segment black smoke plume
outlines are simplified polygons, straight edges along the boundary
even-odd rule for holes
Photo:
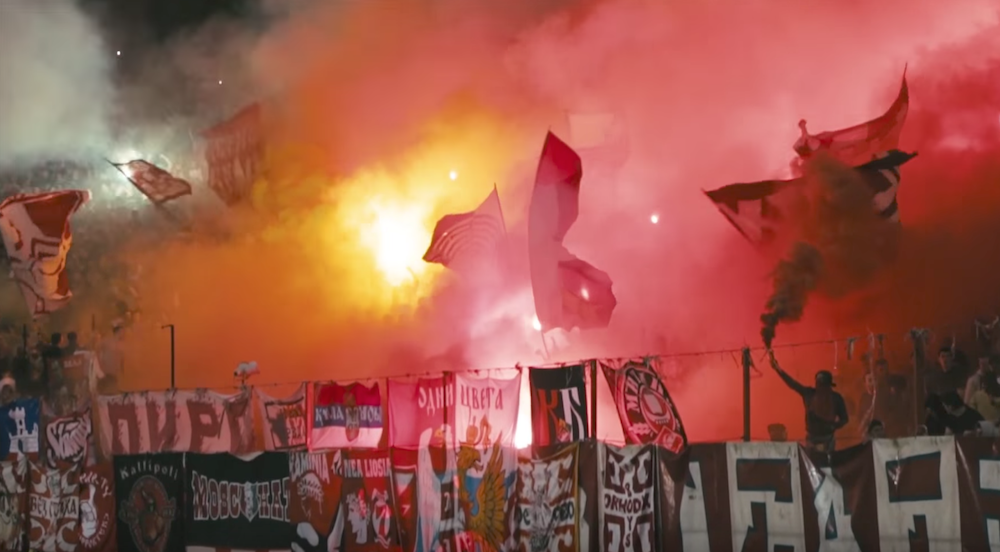
[[[892,259],[898,243],[899,225],[880,218],[873,208],[871,189],[860,172],[828,157],[822,156],[806,164],[802,190],[807,200],[793,225],[799,239],[793,244],[787,257],[779,261],[773,274],[773,292],[766,304],[766,312],[761,315],[761,336],[765,346],[770,347],[779,323],[800,321],[812,291],[820,291],[829,297],[840,297],[865,287],[885,264]]]

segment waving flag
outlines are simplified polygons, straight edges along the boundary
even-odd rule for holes
[[[13,279],[17,282],[34,316],[52,312],[64,306],[72,296],[65,270],[66,260],[72,241],[69,219],[80,207],[90,199],[90,192],[83,190],[66,190],[48,193],[16,195],[5,199],[0,205],[0,230],[11,266]]]
[[[148,197],[153,204],[158,205],[170,200],[192,193],[192,187],[187,181],[175,177],[168,172],[142,159],[121,164],[112,163],[138,190]]]
[[[814,135],[808,133],[805,120],[798,122],[802,134],[793,147],[799,157],[798,164],[808,159],[818,151],[823,151],[845,164],[849,166],[858,166],[873,160],[877,154],[898,148],[899,139],[908,113],[909,101],[908,88],[904,72],[901,88],[895,101],[882,116],[864,123],[843,129],[824,132]]]
[[[493,191],[474,211],[466,213],[446,215],[437,222],[430,245],[423,258],[424,262],[440,264],[449,268],[463,270],[478,267],[495,268],[500,252],[500,248],[506,233],[497,190],[495,186]]]
[[[259,104],[254,103],[239,112],[231,118],[203,132],[202,136],[205,141],[205,155],[208,168],[208,185],[227,206],[233,206],[249,196],[259,172],[264,153],[262,110]]]
[[[705,192],[708,197],[741,234],[755,245],[765,246],[775,240],[789,215],[802,207],[805,200],[800,192],[805,179],[799,178],[791,180],[773,180],[750,183],[740,183]],[[895,150],[875,154],[877,158],[855,168],[873,194],[873,207],[880,216],[890,221],[900,222],[896,195],[900,180],[900,167],[917,155]]]
[[[577,327],[582,329],[604,327],[608,325],[616,303],[611,280],[607,274],[568,252],[563,243],[566,234],[577,218],[582,166],[580,156],[551,132],[547,136],[539,162],[529,212],[528,228],[530,269],[537,319],[545,330],[555,328],[571,329]]]

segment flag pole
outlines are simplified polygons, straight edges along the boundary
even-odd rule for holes
[[[508,233],[502,208],[502,204],[499,197],[498,189],[496,183],[494,183],[494,192],[497,198],[498,208],[503,229],[504,233],[505,239],[508,237]]]

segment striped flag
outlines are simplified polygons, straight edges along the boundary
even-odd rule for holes
[[[789,214],[800,208],[798,204],[807,200],[800,191],[804,181],[803,177],[791,180],[773,180],[750,183],[740,183],[705,192],[708,197],[737,230],[755,246],[768,246],[778,238]],[[854,168],[873,193],[873,207],[882,218],[894,222],[900,221],[896,195],[900,180],[900,167],[917,155],[895,150],[875,154],[876,159]]]
[[[793,147],[798,156],[793,165],[801,169],[801,163],[816,153],[822,151],[848,166],[858,166],[875,159],[877,154],[897,149],[903,127],[908,113],[909,101],[908,88],[904,71],[901,88],[895,101],[884,114],[877,118],[851,127],[812,135],[807,132],[805,119],[798,123],[802,134]]]
[[[158,167],[147,161],[140,159],[121,164],[110,163],[119,171],[141,192],[155,205],[160,205],[170,200],[192,194],[192,186],[186,181],[174,176],[165,170]]]
[[[474,267],[486,267],[495,268],[506,232],[497,189],[494,187],[493,191],[474,211],[466,213],[446,215],[436,223],[431,242],[423,258],[425,262],[436,263],[455,270],[468,270]]]
[[[205,157],[208,168],[207,184],[227,206],[234,206],[249,197],[262,168],[265,149],[263,108],[260,103],[253,103],[240,111],[230,118],[202,132],[201,136],[205,144]]]

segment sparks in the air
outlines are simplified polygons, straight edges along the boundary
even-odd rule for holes
[[[582,289],[581,287],[581,295],[585,301],[590,299],[589,292],[587,288],[583,287]]]
[[[223,83],[222,79],[221,81],[220,79],[218,82],[219,85],[222,85]]]
[[[659,215],[655,213],[650,216],[650,222],[653,224],[658,224],[659,220]]]
[[[531,326],[534,330],[539,331],[543,328],[542,327],[539,320],[535,314],[532,318],[531,322]]]
[[[449,179],[453,181],[457,180],[458,176],[458,172],[452,169],[449,173]]]
[[[116,52],[116,56],[121,56],[121,51],[119,50],[117,51]]]

